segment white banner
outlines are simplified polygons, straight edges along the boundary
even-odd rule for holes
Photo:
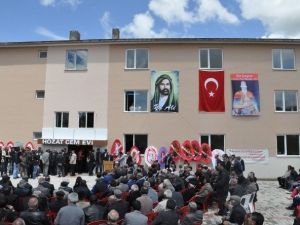
[[[243,159],[245,163],[268,163],[269,159],[269,150],[267,149],[227,149],[225,150],[226,154],[231,155],[239,156]]]

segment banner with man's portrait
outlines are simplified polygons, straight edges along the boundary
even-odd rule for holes
[[[178,112],[179,106],[178,108],[179,86],[179,71],[151,71],[151,112]]]
[[[258,75],[256,74],[231,74],[232,90],[232,115],[235,116],[254,116],[259,115],[260,109],[260,101],[259,90]]]

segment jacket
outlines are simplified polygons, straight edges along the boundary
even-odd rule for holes
[[[28,210],[21,212],[20,217],[25,220],[26,225],[50,225],[49,221],[45,212],[36,210],[34,209],[28,209]]]

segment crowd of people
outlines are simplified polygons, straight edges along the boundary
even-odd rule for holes
[[[221,220],[221,224],[256,225],[262,225],[264,221],[263,214],[256,212],[248,212],[241,204],[242,197],[248,194],[252,194],[258,191],[255,174],[251,172],[245,178],[244,173],[245,165],[240,157],[223,155],[222,157],[216,157],[216,169],[200,164],[194,170],[187,160],[176,168],[176,164],[171,162],[167,168],[161,168],[157,160],[148,168],[135,164],[131,157],[123,157],[122,153],[114,162],[114,168],[110,171],[96,170],[96,163],[92,163],[93,169],[89,168],[89,174],[92,175],[94,171],[96,175],[95,185],[89,190],[87,183],[81,176],[77,176],[74,187],[70,187],[67,179],[63,180],[56,190],[51,182],[49,174],[53,168],[44,166],[42,171],[34,166],[39,164],[33,162],[33,168],[30,172],[38,170],[35,174],[19,171],[22,178],[17,185],[13,186],[9,175],[4,170],[0,184],[0,220],[20,225],[36,225],[41,224],[46,225],[50,224],[61,225],[83,225],[98,220],[105,220],[108,225],[122,224],[127,225],[173,225],[177,224],[186,225],[195,225],[204,223],[203,215],[209,206],[218,206],[216,214]],[[21,163],[22,154],[31,154],[33,158],[40,154],[40,159],[44,164],[47,153],[52,154],[46,151],[38,154],[38,150],[32,153],[20,151],[19,159]],[[89,162],[96,162],[97,157],[102,157],[100,151],[89,152]],[[16,153],[11,153],[13,169],[13,178],[19,177],[19,172],[15,171]],[[37,177],[40,173],[44,174],[38,178],[38,185],[32,188],[27,179]],[[60,169],[58,160],[56,167],[58,176],[66,175],[66,170]],[[68,157],[68,161],[71,166],[72,156],[73,152]],[[75,175],[74,168],[70,167],[71,175]],[[58,155],[64,155],[64,151],[58,153]],[[61,167],[65,166],[63,162]]]
[[[280,188],[287,189],[290,194],[291,192],[292,201],[290,205],[286,207],[286,209],[293,210],[293,212],[290,216],[295,216],[295,224],[299,224],[300,225],[300,169],[298,173],[293,166],[289,165],[288,164],[287,170],[283,175],[277,178],[279,185]]]

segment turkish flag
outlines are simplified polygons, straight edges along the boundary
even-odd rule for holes
[[[199,111],[212,112],[224,112],[225,110],[224,95],[224,71],[199,71]]]

